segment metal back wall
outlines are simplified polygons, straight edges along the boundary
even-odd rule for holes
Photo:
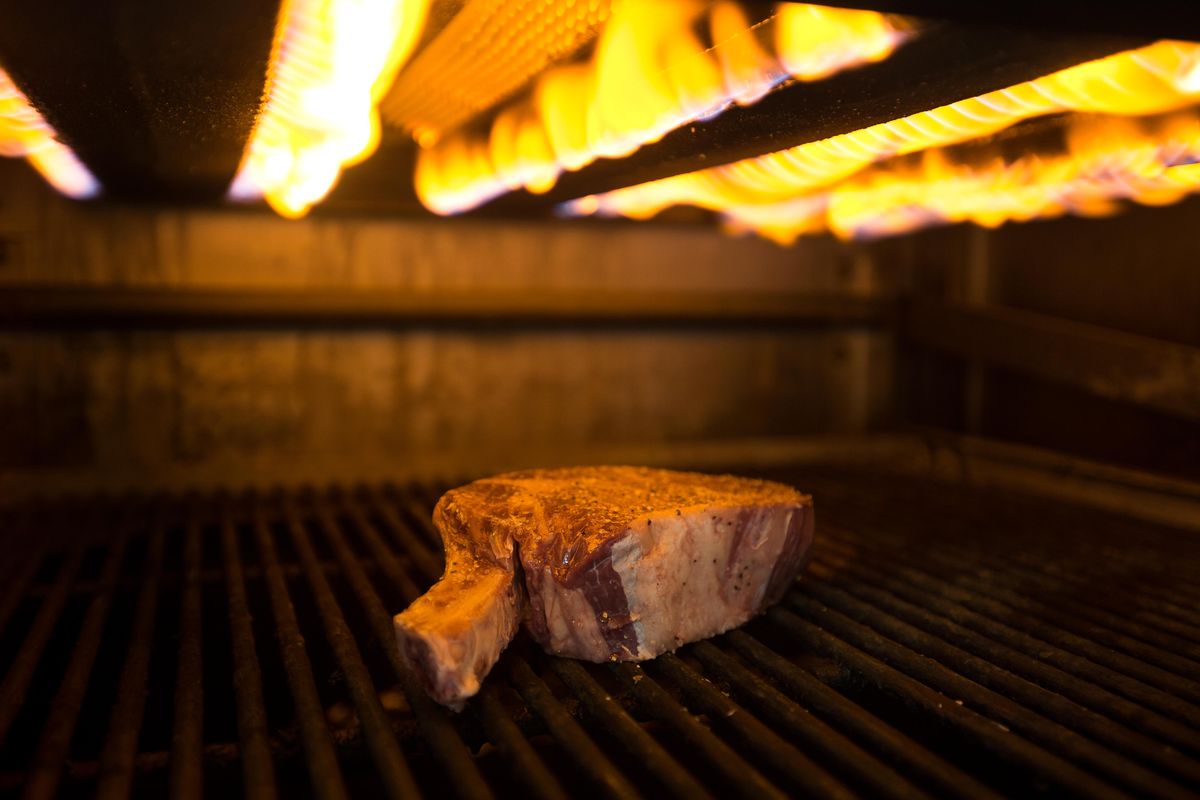
[[[454,715],[428,702],[393,646],[391,618],[441,573],[440,546],[428,520],[436,490],[414,486],[341,487],[309,492],[106,498],[28,509],[6,522],[8,559],[0,613],[0,793],[36,798],[56,795],[197,797],[243,790],[248,797],[443,796],[624,797],[993,797],[997,796],[1184,797],[1200,788],[1200,632],[1196,538],[1187,533],[1019,495],[948,489],[944,484],[824,467],[774,475],[815,493],[822,517],[813,564],[784,602],[748,627],[640,665],[592,665],[547,657],[520,636],[462,714]]]
[[[897,258],[911,264],[910,302],[902,328],[905,369],[903,415],[917,421],[1153,470],[1196,477],[1200,468],[1200,278],[1195,237],[1189,234],[1200,219],[1200,202],[1190,200],[1165,208],[1134,208],[1115,218],[1099,220],[1069,219],[1006,226],[993,232],[965,226],[926,232],[889,243]]]
[[[692,226],[649,226],[459,220],[437,222],[323,215],[292,223],[263,213],[132,207],[81,207],[55,198],[32,181],[1,183],[0,348],[0,467],[9,488],[114,481],[132,487],[173,477],[177,483],[327,479],[425,469],[438,459],[449,469],[594,457],[594,447],[623,443],[645,446],[865,430],[885,420],[891,369],[885,325],[891,311],[867,254],[819,241],[793,251]]]

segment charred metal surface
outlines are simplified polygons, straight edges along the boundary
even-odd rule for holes
[[[1041,497],[823,463],[770,474],[813,493],[822,511],[812,566],[781,604],[744,628],[638,666],[589,664],[547,657],[520,636],[465,711],[456,716],[429,702],[392,644],[391,616],[437,579],[443,564],[429,512],[439,487],[391,484],[264,493],[76,499],[69,505],[42,504],[8,517],[4,547],[24,561],[0,596],[0,662],[4,738],[0,751],[0,795],[65,793],[117,797],[245,792],[249,796],[443,796],[450,786],[458,796],[637,797],[668,791],[685,796],[978,797],[1061,795],[1184,797],[1200,788],[1200,542],[1178,529]]]
[[[201,3],[147,3],[136,0],[72,0],[50,4],[28,0],[0,0],[0,63],[100,181],[107,196],[139,200],[213,201],[220,198],[235,172],[260,105],[278,6],[277,0],[223,0]]]
[[[825,5],[863,9],[964,22],[1003,24],[1032,29],[1080,33],[1105,33],[1166,38],[1200,40],[1200,14],[1192,0],[1157,0],[1137,4],[1096,2],[1092,0],[1056,0],[1050,3],[1039,0],[1007,0],[1003,2],[962,2],[958,0],[828,0]]]
[[[600,160],[577,172],[563,174],[555,188],[543,195],[512,194],[485,207],[493,212],[538,207],[770,153],[911,115],[1049,74],[1063,68],[1144,44],[1144,40],[1120,36],[1054,34],[1009,28],[936,24],[882,62],[840,73],[820,81],[794,84],[776,91],[749,107],[733,107],[711,120],[685,126],[625,158]]]

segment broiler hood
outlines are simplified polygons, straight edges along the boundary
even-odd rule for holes
[[[814,231],[858,239],[963,219],[989,225],[1043,216],[1112,214],[1131,199],[1159,205],[1180,198],[1200,184],[1193,162],[1200,153],[1200,46],[1200,15],[1182,3],[1158,2],[1115,10],[1078,3],[1010,3],[977,8],[942,2],[849,2],[831,6],[683,0],[558,0],[548,3],[483,0],[318,0],[149,6],[128,0],[53,4],[7,3],[1,8],[0,65],[11,85],[0,152],[17,155],[65,144],[67,167],[36,165],[67,194],[106,200],[190,203],[266,202],[286,217],[323,209],[409,214],[616,215],[645,218],[677,204],[708,209],[733,230],[751,230],[783,242]],[[41,139],[30,145],[29,116],[40,117]]]

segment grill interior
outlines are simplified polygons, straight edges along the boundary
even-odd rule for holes
[[[391,644],[391,618],[441,573],[440,544],[428,520],[436,486],[391,485],[176,496],[93,497],[13,509],[3,528],[14,532],[0,602],[0,794],[194,797],[244,789],[247,796],[490,796],[522,786],[533,796],[970,796],[1184,796],[1200,788],[1200,543],[1188,532],[1027,495],[964,487],[857,467],[804,467],[770,474],[815,494],[819,520],[814,562],[783,603],[746,627],[644,664],[595,665],[547,657],[521,635],[462,715],[447,713],[424,698]]]

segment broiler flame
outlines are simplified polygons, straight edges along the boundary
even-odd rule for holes
[[[367,158],[376,149],[381,135],[377,105],[418,42],[431,0],[285,0],[281,9],[270,63],[266,104],[252,134],[243,162],[229,192],[237,200],[264,198],[279,214],[293,219],[304,215],[333,188],[343,168]]]
[[[990,154],[982,160],[958,161],[936,150],[926,152],[916,167],[872,170],[829,193],[826,221],[831,230],[845,238],[874,236],[904,232],[931,224],[967,221],[991,228],[1006,222],[1065,215],[1104,216],[1117,212],[1124,198],[1151,205],[1174,203],[1200,187],[1200,173],[1194,164],[1200,159],[1200,113],[1184,111],[1160,117],[1145,119],[1106,116],[1071,119],[1066,132],[1066,153],[1027,154],[1010,160]]]
[[[828,230],[845,238],[886,234],[937,223],[969,220],[986,225],[1070,213],[1091,214],[1112,213],[1119,198],[1154,203],[1175,201],[1193,190],[1196,181],[1194,123],[1198,112],[1187,111],[1159,120],[1128,119],[1174,111],[1200,102],[1200,44],[1165,41],[1059,71],[1049,76],[858,131],[759,157],[578,200],[568,205],[568,213],[622,215],[643,220],[674,204],[688,204],[722,212],[734,230],[752,230],[785,244],[800,235]],[[989,136],[1026,119],[1064,112],[1077,114],[1068,123],[1068,152],[1006,160],[996,150],[991,156],[964,162],[936,149]],[[896,157],[923,152],[916,164]]]
[[[445,133],[419,154],[415,179],[418,196],[429,209],[444,214],[462,212],[519,187],[539,194],[552,188],[563,170],[578,170],[599,158],[622,158],[689,122],[714,116],[732,103],[751,104],[785,79],[816,80],[852,66],[886,58],[907,35],[906,25],[879,13],[791,3],[780,4],[772,18],[752,27],[740,4],[726,0],[713,4],[694,0],[616,1],[589,63],[556,66],[543,73],[527,97],[502,109],[486,131],[468,129]],[[707,31],[712,47],[700,40],[699,29]]]
[[[58,191],[72,198],[82,199],[94,196],[100,191],[99,183],[69,147],[57,140],[55,131],[43,118],[5,72],[0,69],[0,156],[23,157]]]

